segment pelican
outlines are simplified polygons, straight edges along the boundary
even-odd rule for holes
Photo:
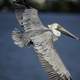
[[[43,69],[47,72],[48,76],[48,80],[72,80],[71,74],[70,73],[66,67],[65,66],[56,50],[55,51],[54,44],[57,39],[58,41],[58,39],[61,35],[62,34],[66,35],[73,38],[77,40],[78,40],[80,39],[73,34],[68,31],[69,30],[63,29],[65,28],[61,25],[57,23],[54,23],[50,24],[46,27],[43,25],[38,15],[38,10],[34,8],[30,7],[32,8],[28,8],[24,5],[20,4],[16,2],[15,3],[15,9],[16,17],[20,25],[21,29],[22,30],[20,30],[16,28],[12,31],[12,38],[14,42],[14,44],[15,44],[20,47],[22,48],[24,47],[28,47],[32,46],[34,49],[39,59]]]

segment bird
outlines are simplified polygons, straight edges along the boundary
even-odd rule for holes
[[[54,46],[54,44],[58,39],[61,35],[62,34],[63,34],[72,38],[77,39],[75,40],[80,40],[79,38],[67,30],[61,25],[57,23],[53,23],[48,25],[47,27],[43,25],[43,24],[38,14],[38,10],[32,7],[27,7],[23,4],[19,3],[17,3],[16,0],[14,4],[15,8],[16,17],[20,25],[20,29],[16,28],[12,31],[12,35],[11,35],[15,45],[16,45],[22,48],[27,47],[33,47],[35,51],[35,53],[38,57],[39,60],[41,64],[43,69],[45,70],[48,75],[48,80],[72,80],[72,77],[70,73],[64,64],[61,58],[56,50]]]

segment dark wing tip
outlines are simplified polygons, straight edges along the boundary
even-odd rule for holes
[[[62,80],[72,80],[72,77],[70,77],[72,76],[68,77],[65,75],[63,75],[62,78]]]

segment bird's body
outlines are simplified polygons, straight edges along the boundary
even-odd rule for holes
[[[27,47],[28,45],[28,44],[33,46],[34,49],[37,55],[38,56],[43,68],[44,68],[44,69],[48,74],[49,80],[71,80],[71,76],[69,72],[66,68],[58,54],[55,49],[53,45],[54,43],[60,35],[59,31],[57,31],[57,30],[58,29],[54,29],[57,28],[59,26],[59,29],[61,29],[63,28],[60,28],[60,25],[56,23],[55,23],[50,26],[49,24],[49,28],[44,26],[40,20],[39,16],[38,15],[38,11],[36,9],[32,8],[29,9],[25,8],[22,6],[22,9],[20,5],[18,5],[16,9],[16,14],[18,21],[23,29],[23,32],[18,31],[14,30],[12,33],[12,39],[13,39],[15,44],[21,47]],[[70,34],[72,37],[76,38],[78,37],[76,37],[71,34]],[[51,26],[55,27],[52,31],[52,29]],[[56,31],[58,32],[56,34],[54,32]]]

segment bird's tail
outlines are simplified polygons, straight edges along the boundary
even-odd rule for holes
[[[12,32],[12,38],[14,42],[14,44],[20,47],[26,47],[29,42],[30,42],[29,38],[25,38],[23,34],[19,29],[15,28]]]

